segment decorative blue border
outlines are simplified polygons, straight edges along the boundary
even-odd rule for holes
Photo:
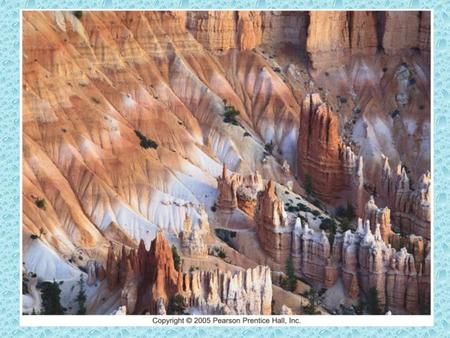
[[[0,334],[4,337],[32,336],[67,337],[78,336],[103,337],[118,336],[175,336],[180,337],[221,336],[252,336],[291,337],[301,335],[312,337],[337,336],[347,337],[392,336],[442,337],[450,335],[450,218],[447,212],[450,205],[450,92],[449,86],[450,56],[450,3],[446,0],[425,1],[417,0],[407,0],[393,1],[389,0],[353,1],[337,0],[333,1],[295,0],[211,0],[149,0],[82,0],[78,1],[58,0],[47,1],[31,0],[25,1],[1,0],[0,23],[0,165]],[[20,74],[19,67],[20,42],[19,21],[20,9],[42,9],[48,8],[73,9],[101,8],[108,9],[132,8],[165,9],[202,9],[289,8],[307,9],[316,8],[380,8],[395,8],[399,9],[428,8],[434,9],[434,155],[435,163],[433,176],[434,182],[434,310],[435,326],[426,328],[320,328],[255,328],[218,327],[190,328],[183,327],[163,328],[134,328],[130,327],[114,328],[28,328],[19,326],[19,227],[19,177],[20,171],[19,126],[19,84]]]

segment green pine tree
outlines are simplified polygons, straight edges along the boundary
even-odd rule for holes
[[[181,261],[181,258],[178,253],[177,249],[175,245],[172,245],[172,251],[173,261],[175,269],[176,270],[178,271]]]
[[[182,295],[178,294],[175,295],[170,297],[169,300],[167,310],[167,314],[170,315],[182,315],[186,314],[185,312],[186,308],[184,304],[184,300]]]
[[[59,283],[54,280],[53,282],[47,282],[43,283],[41,290],[43,311],[41,312],[46,315],[59,315],[64,314],[65,308],[61,305],[60,300],[60,293],[61,295],[60,285],[62,282]]]
[[[291,292],[295,290],[297,281],[295,274],[292,258],[290,256],[286,261],[285,265],[287,277],[282,281],[282,287]]]
[[[373,315],[377,315],[381,314],[381,310],[379,306],[378,295],[378,291],[375,287],[371,287],[368,291],[367,300],[367,309],[369,313]]]
[[[317,308],[318,300],[319,296],[317,292],[314,288],[310,288],[310,290],[306,292],[305,296],[308,300],[308,305],[302,307],[305,314],[311,314],[309,315],[319,314],[318,310],[317,312]]]
[[[80,278],[80,279],[78,283],[79,287],[79,290],[76,299],[77,304],[78,302],[78,309],[77,313],[78,315],[82,315],[86,314],[86,299],[87,299],[85,291],[85,284],[83,276],[81,273]]]

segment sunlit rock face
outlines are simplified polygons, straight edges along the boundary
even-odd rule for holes
[[[149,310],[152,313],[156,313],[157,309],[162,307],[157,304],[162,302],[166,308],[169,301],[169,297],[175,294],[177,289],[177,271],[175,270],[171,247],[169,243],[164,237],[163,233],[160,230],[151,244],[150,250],[147,251],[143,242],[141,242],[137,251],[133,249],[129,251],[123,246],[119,257],[115,258],[113,245],[110,246],[106,270],[108,286],[112,290],[120,286],[122,289],[122,305],[126,305],[129,314],[140,313],[145,310]],[[148,292],[150,297],[143,295]]]
[[[332,112],[331,107],[322,101],[319,94],[310,94],[303,102],[301,112],[301,120],[298,145],[299,153],[299,164],[300,172],[305,180],[310,179],[312,183],[312,190],[316,195],[325,200],[330,200],[337,197],[336,193],[345,189],[345,184],[343,166],[343,162],[341,156],[342,143],[339,134],[339,120],[336,114]]]

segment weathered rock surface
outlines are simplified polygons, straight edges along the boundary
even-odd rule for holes
[[[181,245],[182,253],[190,257],[206,257],[208,254],[208,248],[205,242],[205,237],[209,232],[209,225],[207,219],[204,220],[199,224],[194,227],[191,224],[191,220],[187,215],[184,222],[183,230],[180,234]]]
[[[341,154],[343,147],[341,139],[339,135],[339,121],[337,115],[333,112],[328,104],[322,102],[319,94],[311,94],[306,97],[302,103],[300,128],[298,142],[299,157],[298,158],[298,167],[302,178],[306,179],[310,178],[312,185],[312,192],[320,198],[326,201],[329,201],[337,197],[337,193],[341,191],[345,188],[345,184],[343,162]]]
[[[372,232],[375,232],[378,225],[380,229],[381,236],[384,242],[388,243],[390,242],[389,238],[390,238],[392,232],[391,225],[391,216],[390,209],[387,207],[381,209],[377,207],[373,196],[371,196],[365,206],[363,220],[365,221],[369,221]]]
[[[269,181],[265,190],[258,193],[258,200],[255,214],[256,230],[259,242],[263,249],[276,261],[282,263],[289,257],[291,245],[291,230],[287,223],[287,216],[285,211],[283,202],[278,197],[276,191],[275,184],[273,181]]]
[[[292,309],[290,308],[284,304],[283,304],[281,308],[280,316],[281,315],[292,315],[293,313],[292,314]]]
[[[187,215],[193,224],[202,224],[204,210],[213,207],[218,189],[217,207],[230,210],[238,208],[256,220],[259,241],[267,254],[282,265],[291,254],[297,274],[330,288],[342,274],[346,291],[353,299],[366,292],[369,285],[379,288],[380,302],[414,313],[430,300],[430,175],[417,175],[429,169],[429,110],[430,14],[425,12],[291,12],[285,11],[125,12],[83,12],[80,19],[68,12],[25,12],[23,23],[23,187],[24,239],[45,230],[38,243],[55,251],[60,264],[80,248],[96,261],[84,260],[89,285],[105,279],[113,293],[120,290],[121,301],[130,313],[163,313],[183,274],[174,271],[169,244],[157,234],[160,227],[174,238],[181,233],[185,256],[205,257],[205,244],[195,225],[183,235],[183,221]],[[326,235],[305,224],[288,222],[283,205],[272,187],[265,189],[258,171],[277,182],[294,182],[297,169],[302,183],[306,174],[311,175],[313,194],[325,201],[354,199],[358,217],[363,217],[368,185],[377,188],[376,204],[391,209],[393,229],[409,235],[404,254],[399,244],[394,252],[387,242],[388,214],[369,207],[367,214],[371,234],[361,228],[356,234],[336,235],[331,248]],[[212,300],[204,297],[208,284],[217,277],[196,277],[195,296],[202,302],[202,311],[217,311],[225,313],[267,312],[268,291],[246,294],[234,290],[248,280],[217,272],[218,280],[229,280],[233,287],[226,286],[227,296],[213,292]],[[383,162],[380,181],[379,158],[383,152],[396,164],[401,160],[409,166],[394,172]],[[234,125],[224,121],[225,101],[240,112]],[[142,137],[157,144],[145,149]],[[309,95],[304,82],[311,83],[310,91],[321,93]],[[266,152],[267,144],[273,144],[273,154]],[[25,254],[35,246],[24,243]],[[222,162],[235,173],[231,174],[224,167],[221,177]],[[260,275],[257,285],[268,285]],[[39,207],[38,199],[45,200],[45,208]]]
[[[236,193],[239,185],[240,185],[240,177],[235,174],[228,176],[227,171],[226,165],[223,166],[222,176],[217,178],[218,194],[217,206],[222,209],[234,209],[238,207],[237,197]]]
[[[177,277],[177,273],[174,267],[172,252],[170,245],[161,232],[158,232],[155,238],[151,243],[150,251],[147,251],[143,241],[141,241],[137,252],[133,249],[128,252],[123,245],[120,256],[117,260],[114,254],[113,244],[110,246],[107,264],[107,279],[109,288],[113,289],[119,286],[122,288],[122,302],[127,306],[127,310],[132,314],[145,308],[149,309],[152,314],[156,312],[158,299],[162,299],[166,307],[170,296],[176,292]],[[145,292],[149,292],[150,297],[144,295]],[[146,304],[145,299],[151,299]]]
[[[310,13],[310,23],[308,30],[307,49],[314,68],[318,68],[330,65],[346,64],[352,55],[361,55],[370,56],[375,54],[377,47],[376,14],[373,12],[360,11],[356,12],[344,11],[319,11]]]
[[[183,277],[179,280],[178,291],[184,298],[189,307],[202,314],[218,314],[271,315],[272,290],[272,286],[270,269],[265,266],[257,266],[257,267],[233,273],[229,272],[222,272],[217,270],[211,271],[194,271],[183,273]]]
[[[380,197],[387,202],[387,204],[393,212],[393,219],[397,230],[407,234],[414,234],[422,237],[428,240],[430,239],[431,206],[430,202],[431,190],[431,174],[429,171],[421,175],[416,185],[412,188],[406,169],[399,164],[395,173],[392,171],[387,158],[385,158],[380,181]]]

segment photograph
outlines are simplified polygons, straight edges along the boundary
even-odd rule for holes
[[[271,323],[300,323],[291,318],[323,317],[323,323],[333,316],[347,315],[349,326],[353,318],[377,318],[394,323],[398,317],[432,317],[433,300],[432,143],[432,58],[432,11],[428,9],[368,10],[329,9],[325,10],[208,10],[22,9],[20,14],[20,119],[20,198],[20,251],[14,259],[20,284],[20,318],[53,315],[105,315],[113,326],[116,316],[195,316],[195,324],[206,323],[234,316],[267,316]],[[46,323],[58,324],[59,317],[46,317]]]

